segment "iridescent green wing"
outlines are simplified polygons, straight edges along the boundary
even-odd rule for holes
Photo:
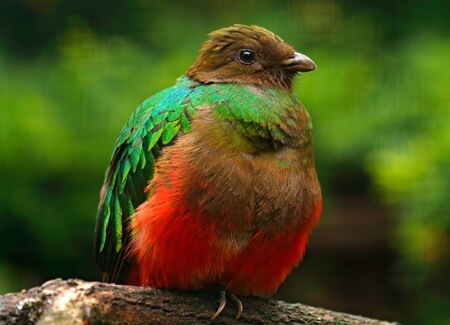
[[[193,90],[191,82],[184,77],[178,80],[176,85],[160,92],[145,101],[141,105],[133,114],[127,124],[123,128],[117,141],[110,165],[106,173],[104,183],[100,195],[100,201],[97,214],[97,221],[95,237],[95,252],[96,262],[103,271],[103,282],[120,282],[124,280],[130,265],[126,256],[126,246],[130,238],[129,228],[130,218],[134,213],[135,209],[146,200],[145,188],[154,175],[155,162],[158,158],[162,147],[169,145],[177,136],[181,132],[187,132],[191,129],[189,120],[195,111],[189,99],[189,95]]]

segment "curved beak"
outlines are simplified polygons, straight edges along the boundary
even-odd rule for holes
[[[285,62],[286,69],[294,71],[302,72],[306,72],[311,71],[317,69],[317,66],[312,59],[311,59],[305,55],[297,52],[294,52],[294,57],[289,59]]]

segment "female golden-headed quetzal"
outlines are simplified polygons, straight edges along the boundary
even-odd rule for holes
[[[321,212],[322,198],[314,164],[311,120],[306,110],[291,89],[296,74],[316,69],[314,62],[268,30],[255,26],[233,25],[210,34],[195,62],[173,87],[164,90],[144,101],[133,114],[118,138],[101,193],[95,239],[96,261],[103,271],[103,281],[156,287],[196,290],[218,285],[222,288],[219,308],[213,318],[217,317],[225,306],[226,294],[238,305],[238,318],[242,313],[242,305],[234,295],[265,295],[275,292],[286,277],[302,258],[309,234],[318,221]]]

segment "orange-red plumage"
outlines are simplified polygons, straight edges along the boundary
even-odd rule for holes
[[[234,293],[242,295],[259,294],[265,295],[275,292],[286,277],[299,262],[305,251],[308,235],[319,219],[322,206],[321,202],[316,203],[305,223],[296,231],[265,234],[261,231],[253,234],[245,250],[239,253],[224,249],[220,251],[213,245],[205,245],[205,243],[214,243],[217,223],[201,209],[191,210],[182,193],[191,185],[181,183],[176,169],[164,178],[157,176],[147,190],[157,188],[149,201],[141,205],[136,212],[132,228],[142,230],[137,233],[130,254],[139,262],[136,267],[138,279],[129,279],[126,284],[138,284],[156,287],[198,290],[220,282]],[[241,217],[249,219],[248,214]]]
[[[166,150],[157,165],[156,174],[147,189],[151,197],[136,210],[131,227],[134,234],[129,253],[136,263],[134,271],[138,277],[137,284],[155,287],[197,290],[220,283],[232,292],[242,295],[258,294],[265,295],[275,292],[286,277],[299,262],[304,254],[308,235],[318,221],[322,207],[320,197],[316,197],[309,208],[302,200],[284,203],[292,206],[292,213],[300,215],[299,222],[281,224],[279,229],[263,228],[250,234],[244,248],[237,248],[231,243],[217,239],[222,231],[239,231],[243,224],[251,228],[252,215],[244,209],[236,211],[232,205],[219,209],[213,214],[205,209],[205,202],[200,198],[193,200],[191,195],[195,192],[209,193],[205,196],[220,200],[220,194],[227,191],[222,185],[227,182],[214,182],[202,173],[198,166],[194,147],[200,140],[195,137],[203,132],[193,132]],[[226,164],[239,168],[237,175],[253,171],[249,178],[257,177],[259,172],[269,175],[266,171],[272,169],[273,176],[278,174],[273,162],[260,163],[257,159],[246,159],[239,156],[222,161],[223,157],[214,155],[214,150],[210,148],[206,155],[216,163],[207,164],[213,169]],[[261,208],[270,212],[269,202],[261,201]],[[230,214],[236,214],[239,222],[234,224],[232,220],[227,221]],[[281,179],[280,183],[286,183],[291,174],[283,172],[285,180]],[[242,177],[242,185],[237,178],[237,186],[245,187],[245,181]],[[201,131],[202,119],[199,123],[194,125]],[[281,186],[276,183],[265,186],[274,185],[273,191]],[[137,283],[135,278],[129,280],[129,284]],[[302,179],[308,179],[307,174],[302,172]],[[296,172],[291,177],[295,178]]]

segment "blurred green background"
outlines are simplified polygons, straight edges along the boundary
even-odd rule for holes
[[[321,222],[313,234],[305,260],[280,289],[276,298],[413,324],[450,324],[449,236],[450,226],[450,81],[449,2],[445,0],[414,1],[324,0],[287,1],[209,1],[79,0],[1,0],[0,9],[0,294],[34,286],[54,277],[78,277],[89,280],[99,280],[99,272],[94,265],[92,244],[98,194],[116,137],[132,112],[145,98],[170,85],[190,66],[208,32],[234,23],[257,24],[272,30],[316,62],[320,69],[297,79],[296,91],[313,118],[317,169],[324,193],[325,205]]]

